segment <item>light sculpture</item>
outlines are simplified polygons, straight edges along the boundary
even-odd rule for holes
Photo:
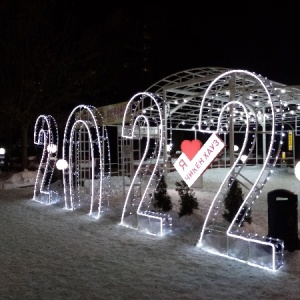
[[[36,120],[34,130],[34,144],[38,145],[43,146],[42,156],[39,165],[35,182],[33,200],[45,204],[54,204],[59,200],[57,191],[50,190],[50,186],[55,168],[57,156],[57,151],[59,140],[58,130],[56,122],[54,118],[50,115],[40,115]]]
[[[275,118],[276,112],[282,112],[281,106],[282,106],[281,100],[272,85],[268,80],[247,71],[239,70],[231,70],[220,75],[211,82],[204,95],[201,103],[199,117],[199,131],[206,133],[214,133],[218,134],[222,128],[233,128],[233,123],[238,114],[245,120],[246,129],[242,148],[228,172],[217,192],[212,202],[206,217],[197,246],[201,247],[207,251],[259,267],[274,271],[281,267],[283,263],[283,254],[284,246],[283,241],[259,235],[248,231],[241,227],[243,221],[261,192],[275,165],[281,149],[283,125],[283,121],[279,124],[275,124]],[[271,107],[271,112],[272,124],[268,131],[270,136],[269,146],[267,150],[266,158],[254,182],[244,180],[247,185],[247,194],[233,221],[228,225],[222,216],[222,212],[221,208],[225,196],[233,181],[247,179],[243,173],[246,162],[253,152],[255,142],[258,131],[257,123],[261,123],[260,114],[256,111],[260,109],[253,100],[246,100],[240,96],[236,96],[235,84],[235,80],[239,80],[255,82],[255,87],[252,92],[256,91],[258,96],[263,93],[268,96],[268,101]],[[216,88],[220,94],[223,88],[227,93],[228,87],[234,92],[228,94],[228,101],[222,104],[222,108],[219,114],[212,115],[208,108],[214,107],[214,101],[210,96]],[[252,146],[247,157],[243,156],[247,142],[251,135],[253,139]],[[242,165],[238,165],[238,160],[242,160]],[[279,142],[275,140],[275,136],[279,138]],[[228,121],[228,126],[223,125]],[[251,125],[255,125],[254,129]]]
[[[89,215],[95,218],[99,218],[101,213],[109,207],[109,199],[111,191],[111,170],[110,147],[107,130],[102,117],[98,110],[94,106],[80,105],[73,109],[68,118],[64,132],[63,143],[63,154],[61,166],[63,173],[63,180],[65,204],[66,209],[74,210],[80,208],[84,210],[85,207],[89,207]]]
[[[134,228],[137,228],[150,234],[162,235],[171,230],[171,216],[167,213],[157,212],[151,209],[151,205],[153,194],[162,175],[159,168],[159,161],[163,156],[163,149],[168,145],[164,143],[165,129],[162,120],[162,114],[161,99],[149,93],[138,93],[131,98],[126,107],[124,114],[122,125],[122,137],[132,145],[137,141],[144,142],[136,169],[132,167],[129,175],[130,179],[128,186],[128,190],[125,192],[126,196],[121,218],[121,225]],[[151,111],[143,108],[149,106],[149,102],[156,106],[159,112],[159,119],[151,117]],[[131,158],[129,162],[133,167],[134,161],[133,152],[131,152]],[[128,116],[130,116],[130,121],[127,125]],[[155,175],[159,173],[159,180]]]

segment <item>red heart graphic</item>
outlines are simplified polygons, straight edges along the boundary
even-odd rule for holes
[[[198,152],[201,148],[203,144],[200,140],[194,139],[196,140],[189,141],[191,140],[186,140],[182,141],[181,145],[181,149],[183,153],[187,156],[189,160],[192,160],[194,157]]]

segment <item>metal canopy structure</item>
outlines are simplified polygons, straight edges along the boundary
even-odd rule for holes
[[[241,227],[277,164],[286,128],[300,135],[298,123],[300,116],[300,89],[275,82],[249,71],[220,68],[199,68],[176,73],[151,86],[145,93],[136,94],[127,105],[122,124],[122,146],[129,146],[129,159],[123,165],[134,164],[134,140],[146,140],[146,146],[140,146],[137,159],[138,166],[123,176],[131,182],[126,198],[132,210],[136,201],[140,203],[137,210],[137,216],[142,215],[149,218],[141,226],[135,217],[133,224],[138,223],[137,227],[149,229],[150,217],[164,220],[159,216],[150,214],[151,197],[155,193],[148,188],[157,186],[152,182],[154,172],[167,175],[169,162],[167,155],[171,140],[169,136],[172,130],[194,131],[213,136],[213,140],[208,142],[203,154],[200,148],[196,148],[196,155],[188,157],[184,151],[180,156],[181,177],[185,180],[197,180],[202,174],[208,163],[220,157],[220,153],[216,149],[218,143],[213,134],[221,135],[229,149],[230,167],[213,198],[203,226],[198,245],[211,251],[260,267],[275,270],[282,266],[283,241],[258,235]],[[230,225],[223,220],[222,211],[225,198],[232,184],[237,181],[241,184],[244,196],[243,201]],[[262,146],[262,162],[257,165],[255,179],[248,177],[246,171],[247,162],[258,156],[257,149]],[[243,135],[242,144],[238,154],[234,154],[235,136]],[[149,146],[152,138],[150,132],[150,127],[157,127],[157,132],[152,150]],[[147,184],[142,192],[134,193],[134,187],[142,188],[143,179]],[[131,222],[133,213],[131,210],[128,217]],[[147,209],[140,210],[144,203]],[[130,120],[129,124],[125,122],[128,116]],[[121,151],[124,159],[126,151]],[[130,144],[124,144],[129,140]],[[225,161],[227,156],[225,151]]]
[[[187,70],[173,74],[157,82],[147,89],[147,91],[158,95],[163,99],[166,112],[166,116],[169,120],[169,129],[196,130],[199,120],[199,109],[205,93],[212,82],[221,74],[231,69],[216,67],[205,67]],[[249,105],[254,108],[254,113],[258,115],[258,120],[263,121],[267,127],[269,121],[268,114],[270,110],[270,105],[267,94],[262,88],[261,84],[250,76],[246,76],[242,74],[235,77],[233,85],[227,80],[219,80],[206,97],[210,98],[209,106],[206,111],[210,118],[217,118],[223,105],[232,99],[242,102]],[[262,77],[263,81],[272,88],[273,96],[277,96],[282,105],[282,109],[276,115],[276,122],[280,123],[283,117],[285,124],[288,124],[289,129],[293,129],[296,135],[300,135],[300,86],[289,86]],[[235,130],[240,130],[244,125],[244,120],[235,117],[234,124]],[[152,114],[156,114],[154,105],[152,109]]]
[[[122,146],[130,148],[128,161],[123,160],[123,165],[132,165],[134,161],[134,140],[146,141],[146,146],[139,147],[137,168],[132,167],[128,173],[123,172],[124,178],[130,181],[124,208],[124,217],[129,220],[126,224],[132,224],[142,229],[153,231],[152,220],[160,220],[160,232],[161,234],[168,219],[160,215],[151,206],[153,193],[149,186],[156,188],[158,181],[153,182],[154,173],[168,175],[169,167],[173,165],[167,154],[172,143],[171,131],[175,130],[194,131],[196,140],[198,132],[212,136],[213,140],[204,140],[204,147],[194,149],[196,154],[188,157],[186,149],[182,149],[183,153],[178,157],[175,163],[179,160],[180,175],[185,181],[191,180],[192,184],[202,175],[205,168],[217,159],[227,160],[226,146],[228,148],[230,167],[213,198],[203,225],[198,245],[207,250],[259,267],[276,270],[282,266],[284,243],[279,239],[257,235],[252,229],[246,230],[241,227],[246,217],[250,215],[252,208],[277,164],[280,155],[285,134],[287,130],[300,135],[300,89],[275,82],[249,71],[220,68],[198,68],[177,73],[165,78],[153,85],[143,93],[136,94],[127,105],[122,124]],[[243,200],[231,223],[225,222],[223,216],[224,200],[235,181],[242,185]],[[261,146],[262,160],[257,165],[255,178],[250,178],[246,172],[247,168],[258,155],[257,149]],[[217,150],[216,135],[220,135],[225,143],[224,154]],[[239,153],[234,153],[235,137],[238,141],[240,133],[243,137]],[[153,137],[150,134],[150,127],[156,127],[158,132],[153,143],[153,150],[149,146]],[[134,207],[136,202],[140,202],[138,208]],[[127,116],[130,120],[129,124],[125,122]],[[123,159],[126,151],[121,151]],[[137,215],[132,221],[135,210]]]

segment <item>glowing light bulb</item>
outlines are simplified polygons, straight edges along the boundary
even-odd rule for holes
[[[241,157],[241,161],[244,163],[246,160],[248,156],[246,155],[242,155]]]
[[[49,144],[47,147],[47,151],[50,153],[56,153],[57,151],[57,145],[53,144]]]
[[[299,180],[300,180],[300,162],[298,162],[295,167],[295,170],[294,170],[296,178]]]
[[[57,169],[60,170],[64,170],[68,168],[68,163],[67,161],[63,159],[59,159],[56,164]]]

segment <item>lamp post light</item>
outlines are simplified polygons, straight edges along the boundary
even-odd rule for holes
[[[298,180],[300,180],[300,161],[296,164],[295,168],[294,173],[295,171],[295,175]]]
[[[56,164],[56,168],[59,170],[66,170],[68,167],[68,163],[67,161],[63,159],[59,159]]]

